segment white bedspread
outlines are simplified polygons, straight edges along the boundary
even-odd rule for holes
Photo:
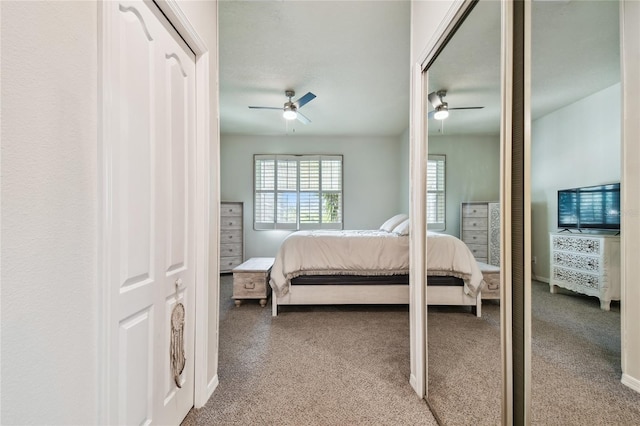
[[[378,230],[358,230],[328,231],[300,231],[290,234],[283,242],[272,267],[270,284],[277,296],[283,296],[288,293],[291,279],[303,275],[386,275],[409,274],[409,237]],[[465,280],[465,291],[474,297],[482,282],[482,275],[472,254],[463,242],[452,236],[430,232],[428,243],[428,275],[454,276]]]
[[[271,285],[276,295],[282,296],[288,293],[290,280],[301,275],[384,275],[407,274],[409,269],[409,237],[378,230],[346,230],[338,231],[337,230],[298,231],[291,234],[283,241],[271,271]]]
[[[464,242],[457,238],[449,235],[432,232],[428,232],[427,249],[427,274],[435,276],[452,276],[463,279],[465,284],[465,293],[475,297],[480,289],[483,279],[483,275],[475,258]]]

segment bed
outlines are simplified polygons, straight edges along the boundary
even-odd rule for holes
[[[273,316],[277,316],[279,305],[371,304],[409,304],[409,251],[408,218],[395,226],[381,226],[380,230],[302,231],[294,232],[285,239],[276,256],[270,275],[270,284],[273,290],[272,307]],[[482,274],[473,255],[462,241],[452,236],[429,232],[427,245],[428,273],[427,299],[429,305],[458,305],[475,307],[476,315],[481,316],[480,290],[482,283]]]

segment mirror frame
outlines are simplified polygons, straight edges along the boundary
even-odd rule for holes
[[[530,277],[530,264],[525,261],[531,254],[525,243],[531,240],[530,225],[530,197],[526,186],[523,205],[525,209],[524,236],[524,292],[526,300],[519,302],[524,302],[524,341],[515,349],[522,352],[524,364],[514,366],[513,325],[514,316],[512,286],[512,230],[511,213],[512,209],[513,143],[512,131],[514,107],[514,35],[517,30],[524,40],[524,100],[524,141],[524,164],[520,165],[525,175],[525,185],[528,185],[527,173],[530,149],[530,68],[531,0],[524,0],[524,24],[520,29],[514,26],[514,3],[510,1],[501,1],[501,86],[500,185],[501,223],[501,291],[500,317],[502,393],[501,416],[502,424],[511,425],[517,418],[527,424],[529,420],[531,375],[530,310]],[[428,69],[478,0],[454,0],[447,15],[422,54],[412,68],[410,156],[410,215],[412,219],[410,246],[411,257],[410,266],[411,285],[410,289],[411,385],[420,397],[428,399],[427,309],[426,296],[426,161],[428,150],[428,127],[426,99],[428,84]],[[518,412],[514,412],[514,371],[523,376],[524,398]]]

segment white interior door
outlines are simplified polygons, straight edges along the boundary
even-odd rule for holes
[[[107,58],[105,81],[108,87],[105,116],[105,179],[106,191],[105,208],[111,218],[110,229],[106,229],[108,259],[107,266],[110,286],[109,377],[110,424],[179,424],[194,403],[195,236],[194,231],[195,172],[195,56],[186,45],[153,3],[138,1],[105,2],[105,38]],[[172,367],[172,312],[178,303],[185,307],[183,333],[175,333],[177,353],[185,355],[184,368],[176,379]]]

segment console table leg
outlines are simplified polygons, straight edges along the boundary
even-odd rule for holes
[[[550,293],[555,294],[557,291],[556,286],[552,284],[549,284],[550,288]]]
[[[236,299],[235,302],[235,306],[238,307],[241,305],[242,301],[238,299]]]
[[[600,300],[600,305],[601,309],[606,311],[610,311],[610,305],[611,301],[609,300]]]

